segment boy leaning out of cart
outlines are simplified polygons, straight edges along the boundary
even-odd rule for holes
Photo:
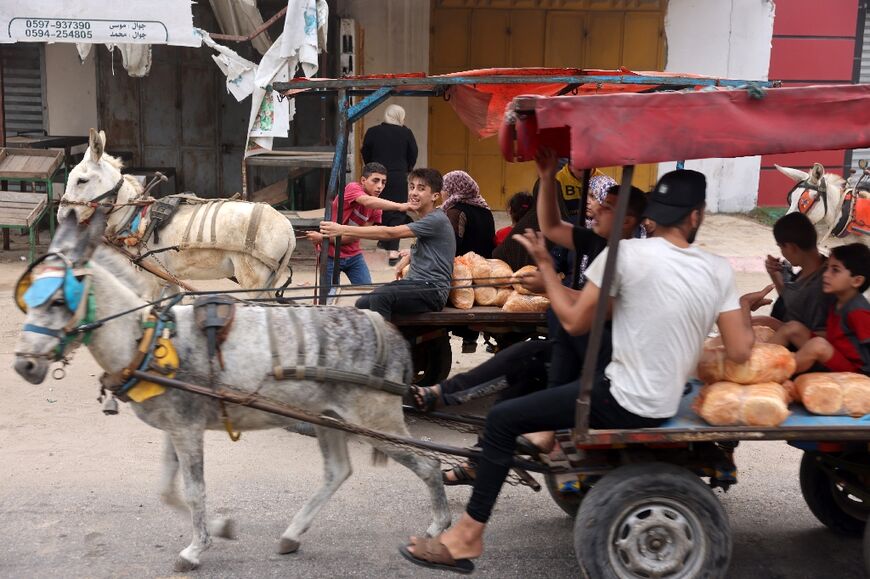
[[[804,325],[797,321],[788,322],[779,328],[771,341],[783,345],[797,347],[796,360],[798,373],[806,372],[818,363],[831,372],[852,372],[870,375],[870,302],[862,295],[870,286],[870,248],[858,243],[833,248],[823,275],[822,288],[825,293],[835,297],[836,301],[828,311],[826,326],[826,338],[816,335]]]

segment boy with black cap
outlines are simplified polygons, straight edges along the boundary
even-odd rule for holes
[[[619,244],[614,281],[611,289],[613,318],[613,357],[607,367],[598,371],[592,393],[589,426],[594,429],[655,427],[676,414],[683,390],[700,357],[703,342],[715,322],[719,326],[728,359],[740,363],[748,359],[754,341],[749,312],[757,295],[737,296],[733,271],[726,260],[691,246],[703,219],[706,184],[704,176],[696,171],[680,170],[664,174],[649,198],[645,216],[656,223],[655,238],[622,240]],[[496,404],[487,417],[471,500],[459,521],[438,537],[425,540],[417,538],[401,549],[403,555],[417,564],[429,565],[434,557],[448,567],[467,566],[483,552],[483,532],[510,467],[518,434],[573,427],[579,381]],[[599,296],[608,248],[586,269],[587,283],[579,295],[561,285],[541,233],[530,231],[514,237],[527,248],[539,266],[552,307],[564,328],[576,336],[590,330]]]

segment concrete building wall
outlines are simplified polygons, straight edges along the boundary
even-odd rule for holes
[[[430,0],[391,0],[387,2],[373,2],[369,0],[344,0],[339,3],[338,16],[355,19],[362,33],[361,47],[364,58],[358,74],[413,72],[428,72],[429,59]],[[428,158],[427,148],[428,136],[428,99],[418,97],[389,99],[387,103],[370,112],[363,120],[358,133],[361,138],[365,128],[381,123],[386,104],[395,103],[404,107],[406,112],[406,125],[413,131],[419,147],[418,166],[425,166]]]
[[[97,101],[97,88],[94,50],[103,48],[98,45],[82,64],[74,44],[58,43],[45,45],[45,86],[46,106],[48,119],[47,128],[49,134],[66,136],[87,135],[89,128],[98,128]],[[119,72],[126,74],[122,67]]]
[[[752,80],[767,80],[768,76],[775,9],[773,0],[670,0],[665,20],[665,30],[667,41],[666,71],[700,74]],[[707,206],[711,212],[736,212],[750,210],[756,205],[761,157],[747,157],[736,159],[713,159],[687,162],[686,167],[702,171],[708,179]],[[674,163],[661,163],[660,174],[673,169]]]

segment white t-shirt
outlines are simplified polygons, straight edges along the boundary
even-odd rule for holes
[[[676,415],[685,383],[695,370],[704,341],[720,313],[740,309],[733,270],[725,259],[693,247],[680,248],[662,238],[624,240],[620,242],[614,281],[610,294],[615,298],[613,313],[613,357],[605,372],[611,383],[611,392],[615,400],[628,411],[641,416],[653,418],[666,418]],[[595,260],[586,272],[588,281],[601,288],[607,253],[605,249]]]

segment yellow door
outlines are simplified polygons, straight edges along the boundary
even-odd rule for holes
[[[491,67],[564,67],[613,69],[623,65],[633,70],[660,70],[664,65],[664,46],[663,23],[665,0],[432,0],[430,52],[430,73],[436,74]],[[458,169],[467,170],[480,184],[483,195],[494,209],[504,208],[509,197],[519,190],[530,191],[536,178],[534,163],[507,163],[502,160],[496,138],[480,139],[465,128],[448,103],[433,97],[430,101],[429,146],[429,165],[445,172]],[[634,184],[644,189],[650,189],[656,180],[657,165],[636,166]],[[619,168],[601,168],[618,180]]]

